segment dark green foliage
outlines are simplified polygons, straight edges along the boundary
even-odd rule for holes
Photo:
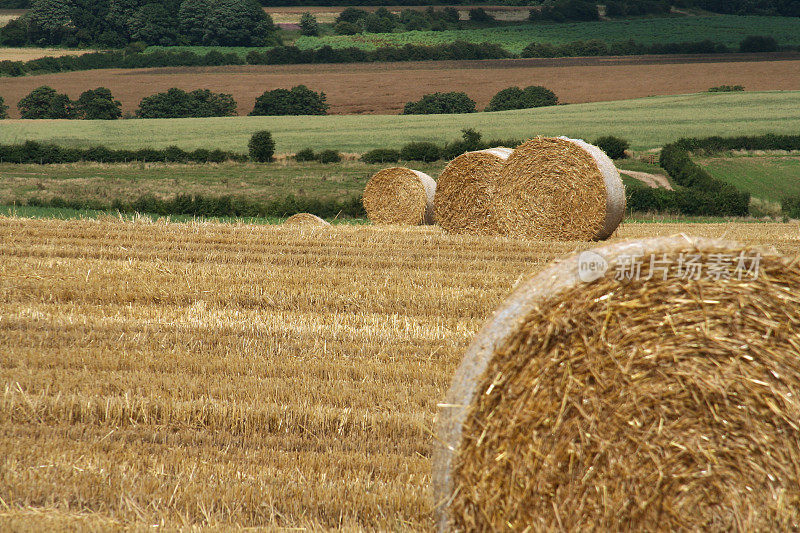
[[[368,163],[397,163],[400,159],[400,153],[398,150],[390,149],[376,149],[365,153],[361,157],[361,161]]]
[[[218,150],[210,150],[200,149],[190,152],[185,151],[177,147],[172,147],[162,150],[157,150],[148,148],[137,150],[112,150],[102,146],[98,146],[84,149],[62,147],[57,145],[41,143],[33,141],[27,141],[20,145],[0,145],[0,162],[43,164],[50,164],[71,163],[85,161],[92,161],[108,163],[119,163],[132,161],[151,162],[195,162],[200,163],[213,162],[217,163],[229,160],[242,162],[247,160],[247,156]]]
[[[67,95],[58,93],[52,88],[48,86],[42,86],[37,88],[20,100],[17,106],[23,119],[68,119],[75,118],[75,110],[72,102]]]
[[[338,35],[353,35],[361,33],[362,29],[360,25],[344,21],[336,22],[333,28],[334,33]]]
[[[797,17],[800,16],[800,2],[797,0],[682,0],[687,6],[698,7],[710,11],[718,13],[744,15],[750,14],[763,15],[776,15]]]
[[[135,114],[141,118],[178,118],[224,116],[231,116],[236,114],[236,103],[231,95],[223,93],[214,93],[209,90],[195,90],[190,93],[177,88],[172,88],[163,93],[159,93],[143,98]]]
[[[303,162],[309,162],[317,160],[317,156],[311,148],[305,148],[297,152],[293,157],[294,161]]]
[[[250,158],[255,161],[263,163],[272,162],[275,148],[275,143],[270,132],[262,130],[254,133],[249,141],[248,146]]]
[[[558,103],[558,97],[550,90],[541,86],[530,86],[523,89],[516,87],[509,87],[498,92],[491,100],[485,111],[495,111],[530,108],[557,105]]]
[[[178,43],[178,26],[176,17],[166,9],[163,5],[152,3],[144,5],[136,11],[128,21],[127,25],[132,39],[144,42],[150,45],[172,46]]]
[[[4,119],[8,118],[8,106],[6,105],[2,96],[0,96],[0,119]]]
[[[483,7],[477,7],[469,10],[469,20],[473,22],[481,24],[485,24],[495,22],[495,20]]]
[[[795,219],[800,219],[800,196],[791,196],[783,199],[781,203],[782,210],[784,214],[788,217]]]
[[[653,14],[666,14],[670,13],[671,6],[669,1],[663,0],[608,0],[606,3],[606,16],[611,17],[629,17]]]
[[[605,136],[597,139],[592,143],[600,148],[612,159],[623,159],[628,156],[624,153],[629,147],[629,141],[613,136]]]
[[[276,34],[276,28],[270,16],[253,0],[213,0],[205,22],[204,44],[215,46],[263,46],[279,44]]]
[[[442,148],[441,153],[442,158],[449,160],[454,158],[466,152],[485,149],[491,147],[482,141],[482,135],[472,128],[462,129],[462,138],[448,143]]]
[[[322,151],[318,154],[318,158],[319,162],[324,164],[337,163],[341,162],[342,159],[340,153],[335,150],[327,149]]]
[[[113,120],[121,118],[122,114],[120,102],[114,99],[110,90],[104,87],[100,87],[93,90],[88,90],[81,94],[75,105],[77,118],[92,120]]]
[[[27,199],[27,206],[81,209],[90,209],[104,211],[118,211],[124,213],[138,213],[164,216],[175,215],[186,215],[202,217],[285,217],[304,212],[314,214],[323,218],[362,218],[366,216],[359,196],[345,201],[330,200],[326,201],[289,196],[266,203],[255,202],[247,199],[228,196],[214,197],[200,195],[178,194],[171,198],[164,200],[151,195],[144,195],[132,201],[116,199],[107,204],[94,200],[68,200],[58,197],[47,199],[32,197]]]
[[[778,50],[777,40],[770,36],[749,36],[742,40],[739,47],[739,52],[748,53],[774,52]]]
[[[629,41],[608,43],[598,40],[591,40],[587,41],[575,41],[558,45],[547,43],[531,43],[523,49],[521,56],[525,58],[534,57],[572,57],[618,55],[641,55],[650,54],[654,55],[675,54],[698,54],[727,53],[732,51],[724,45],[710,41],[675,43],[656,43],[647,45]]]
[[[540,9],[531,10],[529,16],[529,20],[534,21],[542,20],[558,22],[575,21],[592,21],[599,20],[599,14],[596,2],[593,0],[555,0],[545,5]]]
[[[411,142],[402,147],[400,154],[400,159],[407,161],[416,161],[431,162],[441,159],[442,155],[442,149],[437,145],[430,142]]]
[[[261,46],[279,44],[277,29],[270,18],[255,0],[124,0],[35,0],[30,13],[21,21],[15,23],[7,30],[0,32],[0,40],[8,44],[63,45],[69,46],[90,45],[122,47],[133,40],[153,45],[193,44],[198,45],[243,46]]]
[[[466,93],[460,92],[450,92],[446,93],[436,92],[436,93],[424,95],[419,101],[406,103],[402,114],[442,114],[465,113],[471,113],[476,111],[476,104]]]
[[[329,107],[326,101],[325,92],[315,92],[309,89],[304,85],[297,85],[290,90],[282,89],[267,91],[257,98],[254,109],[250,114],[251,116],[284,115],[325,115]]]
[[[302,35],[307,36],[317,36],[319,33],[319,26],[317,21],[315,17],[309,12],[304,12],[301,16],[299,24]]]
[[[744,86],[738,85],[720,85],[722,86],[717,86],[709,88],[707,92],[740,92],[745,90]]]
[[[345,22],[353,24],[359,24],[367,17],[368,13],[367,11],[358,8],[348,7],[341,12],[337,17],[334,22],[336,23],[341,22]]]
[[[25,45],[28,41],[28,25],[21,17],[10,21],[0,29],[0,44],[7,46],[16,47]]]

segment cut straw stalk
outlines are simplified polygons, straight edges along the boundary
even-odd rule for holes
[[[446,232],[455,233],[497,234],[497,230],[491,211],[491,204],[496,182],[500,172],[513,150],[508,148],[499,147],[490,149],[465,153],[455,158],[447,165],[438,179],[435,200],[436,221]]]
[[[330,223],[315,215],[308,213],[299,213],[289,217],[283,224],[287,226],[301,226],[324,227],[330,226]]]
[[[580,140],[538,137],[527,141],[515,149],[500,173],[493,198],[492,211],[499,231],[504,235],[543,240],[599,240],[610,237],[621,222],[625,212],[625,191],[619,173],[611,160],[598,148]]]
[[[365,188],[362,201],[368,217],[374,224],[391,224],[410,225],[433,224],[435,219],[434,212],[434,199],[436,188],[436,183],[428,174],[402,167],[392,167],[380,171],[371,177]]]
[[[433,464],[433,480],[439,530],[559,529],[564,530],[787,530],[800,522],[800,258],[787,259],[767,250],[751,250],[734,243],[681,236],[611,244],[560,262],[521,284],[485,324],[469,347],[438,414]],[[709,270],[701,271],[701,279],[689,281],[680,278],[680,265],[690,261],[710,268],[724,260],[732,279],[708,277]],[[616,281],[634,256],[642,259],[639,278]],[[740,281],[734,271],[742,256],[748,269],[757,266],[757,280],[750,271]],[[585,282],[587,257],[602,268]],[[650,258],[658,260],[652,272]]]

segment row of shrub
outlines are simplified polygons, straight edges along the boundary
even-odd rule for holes
[[[286,64],[378,62],[407,61],[499,59],[517,57],[498,44],[455,41],[456,42],[429,46],[408,44],[401,47],[387,46],[368,52],[355,47],[335,49],[327,45],[317,49],[302,50],[294,46],[277,46],[264,51],[252,50],[244,58],[234,53],[223,53],[213,50],[203,55],[188,51],[177,52],[161,50],[145,53],[134,47],[124,51],[110,51],[58,57],[48,57],[27,61],[0,61],[0,75],[13,77],[34,74],[114,68],[123,69],[180,66],[211,66],[251,64],[256,65]],[[629,41],[607,43],[596,39],[556,45],[545,43],[531,43],[522,52],[521,57],[562,57],[615,55],[727,53],[734,51],[724,45],[710,41],[677,43],[645,44]],[[769,52],[779,49],[772,37],[751,36],[742,41],[739,48],[740,52]]]
[[[703,138],[682,138],[672,144],[683,151],[714,153],[737,150],[778,150],[793,151],[800,150],[800,135],[788,135],[767,134],[759,136],[746,136],[726,137],[714,136]]]
[[[17,106],[23,119],[69,119],[112,120],[122,118],[121,103],[114,98],[110,90],[104,87],[86,91],[76,101],[48,86],[41,86],[32,91],[18,102]],[[138,118],[189,118],[234,116],[238,105],[231,94],[216,93],[206,89],[199,89],[189,92],[176,88],[172,88],[164,92],[155,94],[142,99],[136,113]],[[325,115],[329,106],[324,92],[317,93],[301,85],[289,89],[277,89],[264,92],[258,99],[250,116],[281,115]],[[7,107],[0,96],[0,119],[7,118]]]
[[[531,108],[558,105],[558,97],[550,90],[541,86],[530,86],[523,89],[513,86],[502,90],[495,94],[486,108],[487,112]],[[420,100],[406,103],[402,114],[439,114],[472,113],[477,111],[476,102],[463,92],[438,92],[424,95]]]
[[[144,195],[132,201],[115,200],[108,204],[97,200],[70,200],[57,197],[46,199],[32,197],[26,200],[27,206],[78,209],[89,209],[103,211],[117,211],[123,213],[146,213],[164,216],[185,215],[208,217],[285,217],[304,212],[311,213],[324,218],[363,218],[365,214],[360,197],[354,197],[346,201],[330,200],[325,201],[291,196],[263,203],[239,197],[225,196],[216,197],[199,195],[178,194],[168,199],[163,199],[150,195]]]
[[[227,161],[243,162],[248,160],[248,156],[224,151],[217,149],[212,150],[202,149],[186,151],[176,146],[172,146],[162,149],[147,148],[136,150],[118,150],[110,149],[104,146],[96,146],[88,148],[69,148],[47,143],[40,143],[36,141],[27,141],[22,144],[7,145],[0,145],[0,163],[39,164],[54,164],[83,162],[122,163],[136,161],[140,162],[209,163],[219,163]]]

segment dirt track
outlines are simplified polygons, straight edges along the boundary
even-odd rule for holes
[[[205,68],[173,68],[122,70],[117,69],[66,73],[0,80],[0,93],[8,104],[11,117],[18,118],[17,102],[34,88],[46,84],[75,98],[86,89],[105,86],[121,101],[125,112],[134,112],[142,97],[174,87],[190,90],[204,88],[233,94],[239,105],[239,113],[246,114],[253,108],[255,98],[266,90],[303,84],[315,90],[325,92],[333,114],[398,114],[406,102],[436,91],[466,91],[481,109],[499,89],[511,86],[543,85],[555,91],[562,102],[573,103],[618,100],[650,96],[702,92],[715,85],[744,85],[747,90],[800,90],[800,54],[763,56],[731,54],[716,56],[650,56],[618,58],[581,58],[350,64],[209,67]]]

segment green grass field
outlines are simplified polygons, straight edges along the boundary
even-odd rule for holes
[[[732,184],[743,191],[749,192],[755,197],[774,202],[780,202],[784,197],[792,195],[800,195],[800,156],[739,156],[704,158],[695,158],[695,161],[715,177]]]
[[[697,17],[675,17],[569,23],[537,23],[482,29],[443,31],[420,31],[385,34],[365,34],[346,36],[300,37],[294,44],[302,49],[318,48],[327,44],[337,49],[352,46],[370,50],[382,46],[401,46],[408,43],[430,45],[462,40],[470,42],[489,42],[499,44],[509,51],[519,53],[531,42],[560,44],[572,41],[596,39],[608,42],[633,40],[645,44],[677,42],[692,42],[708,40],[735,47],[748,35],[771,35],[782,45],[800,45],[800,18],[752,16],[716,15]]]
[[[305,147],[328,148],[349,152],[361,152],[380,147],[400,147],[405,143],[416,140],[443,142],[459,137],[461,129],[471,127],[483,133],[484,138],[526,138],[538,135],[564,135],[592,140],[601,135],[616,135],[629,140],[634,151],[656,148],[683,136],[736,135],[756,135],[766,133],[797,133],[800,129],[800,91],[771,91],[773,92],[705,93],[586,104],[576,104],[528,110],[451,115],[397,115],[245,117],[100,121],[62,120],[5,120],[0,131],[0,143],[18,143],[28,140],[46,141],[68,146],[87,146],[104,144],[111,148],[130,148],[179,146],[185,149],[216,148],[245,153],[248,140],[253,132],[264,129],[271,131],[276,142],[278,153],[294,152]]]
[[[709,40],[727,45],[735,48],[747,35],[771,35],[782,45],[800,45],[800,18],[756,16],[712,15],[706,16],[649,18],[592,22],[558,23],[524,23],[489,28],[440,31],[418,31],[383,34],[362,34],[350,36],[325,35],[318,37],[301,37],[285,41],[302,49],[315,49],[327,45],[337,48],[354,47],[369,50],[382,46],[401,46],[407,44],[433,45],[461,40],[474,43],[487,42],[499,44],[509,51],[518,54],[531,42],[559,44],[579,40],[597,39],[608,42],[633,40],[644,44],[686,42]],[[237,53],[243,57],[254,48],[238,47],[150,47],[147,51],[162,50],[189,50],[199,53],[205,53],[211,50]]]

